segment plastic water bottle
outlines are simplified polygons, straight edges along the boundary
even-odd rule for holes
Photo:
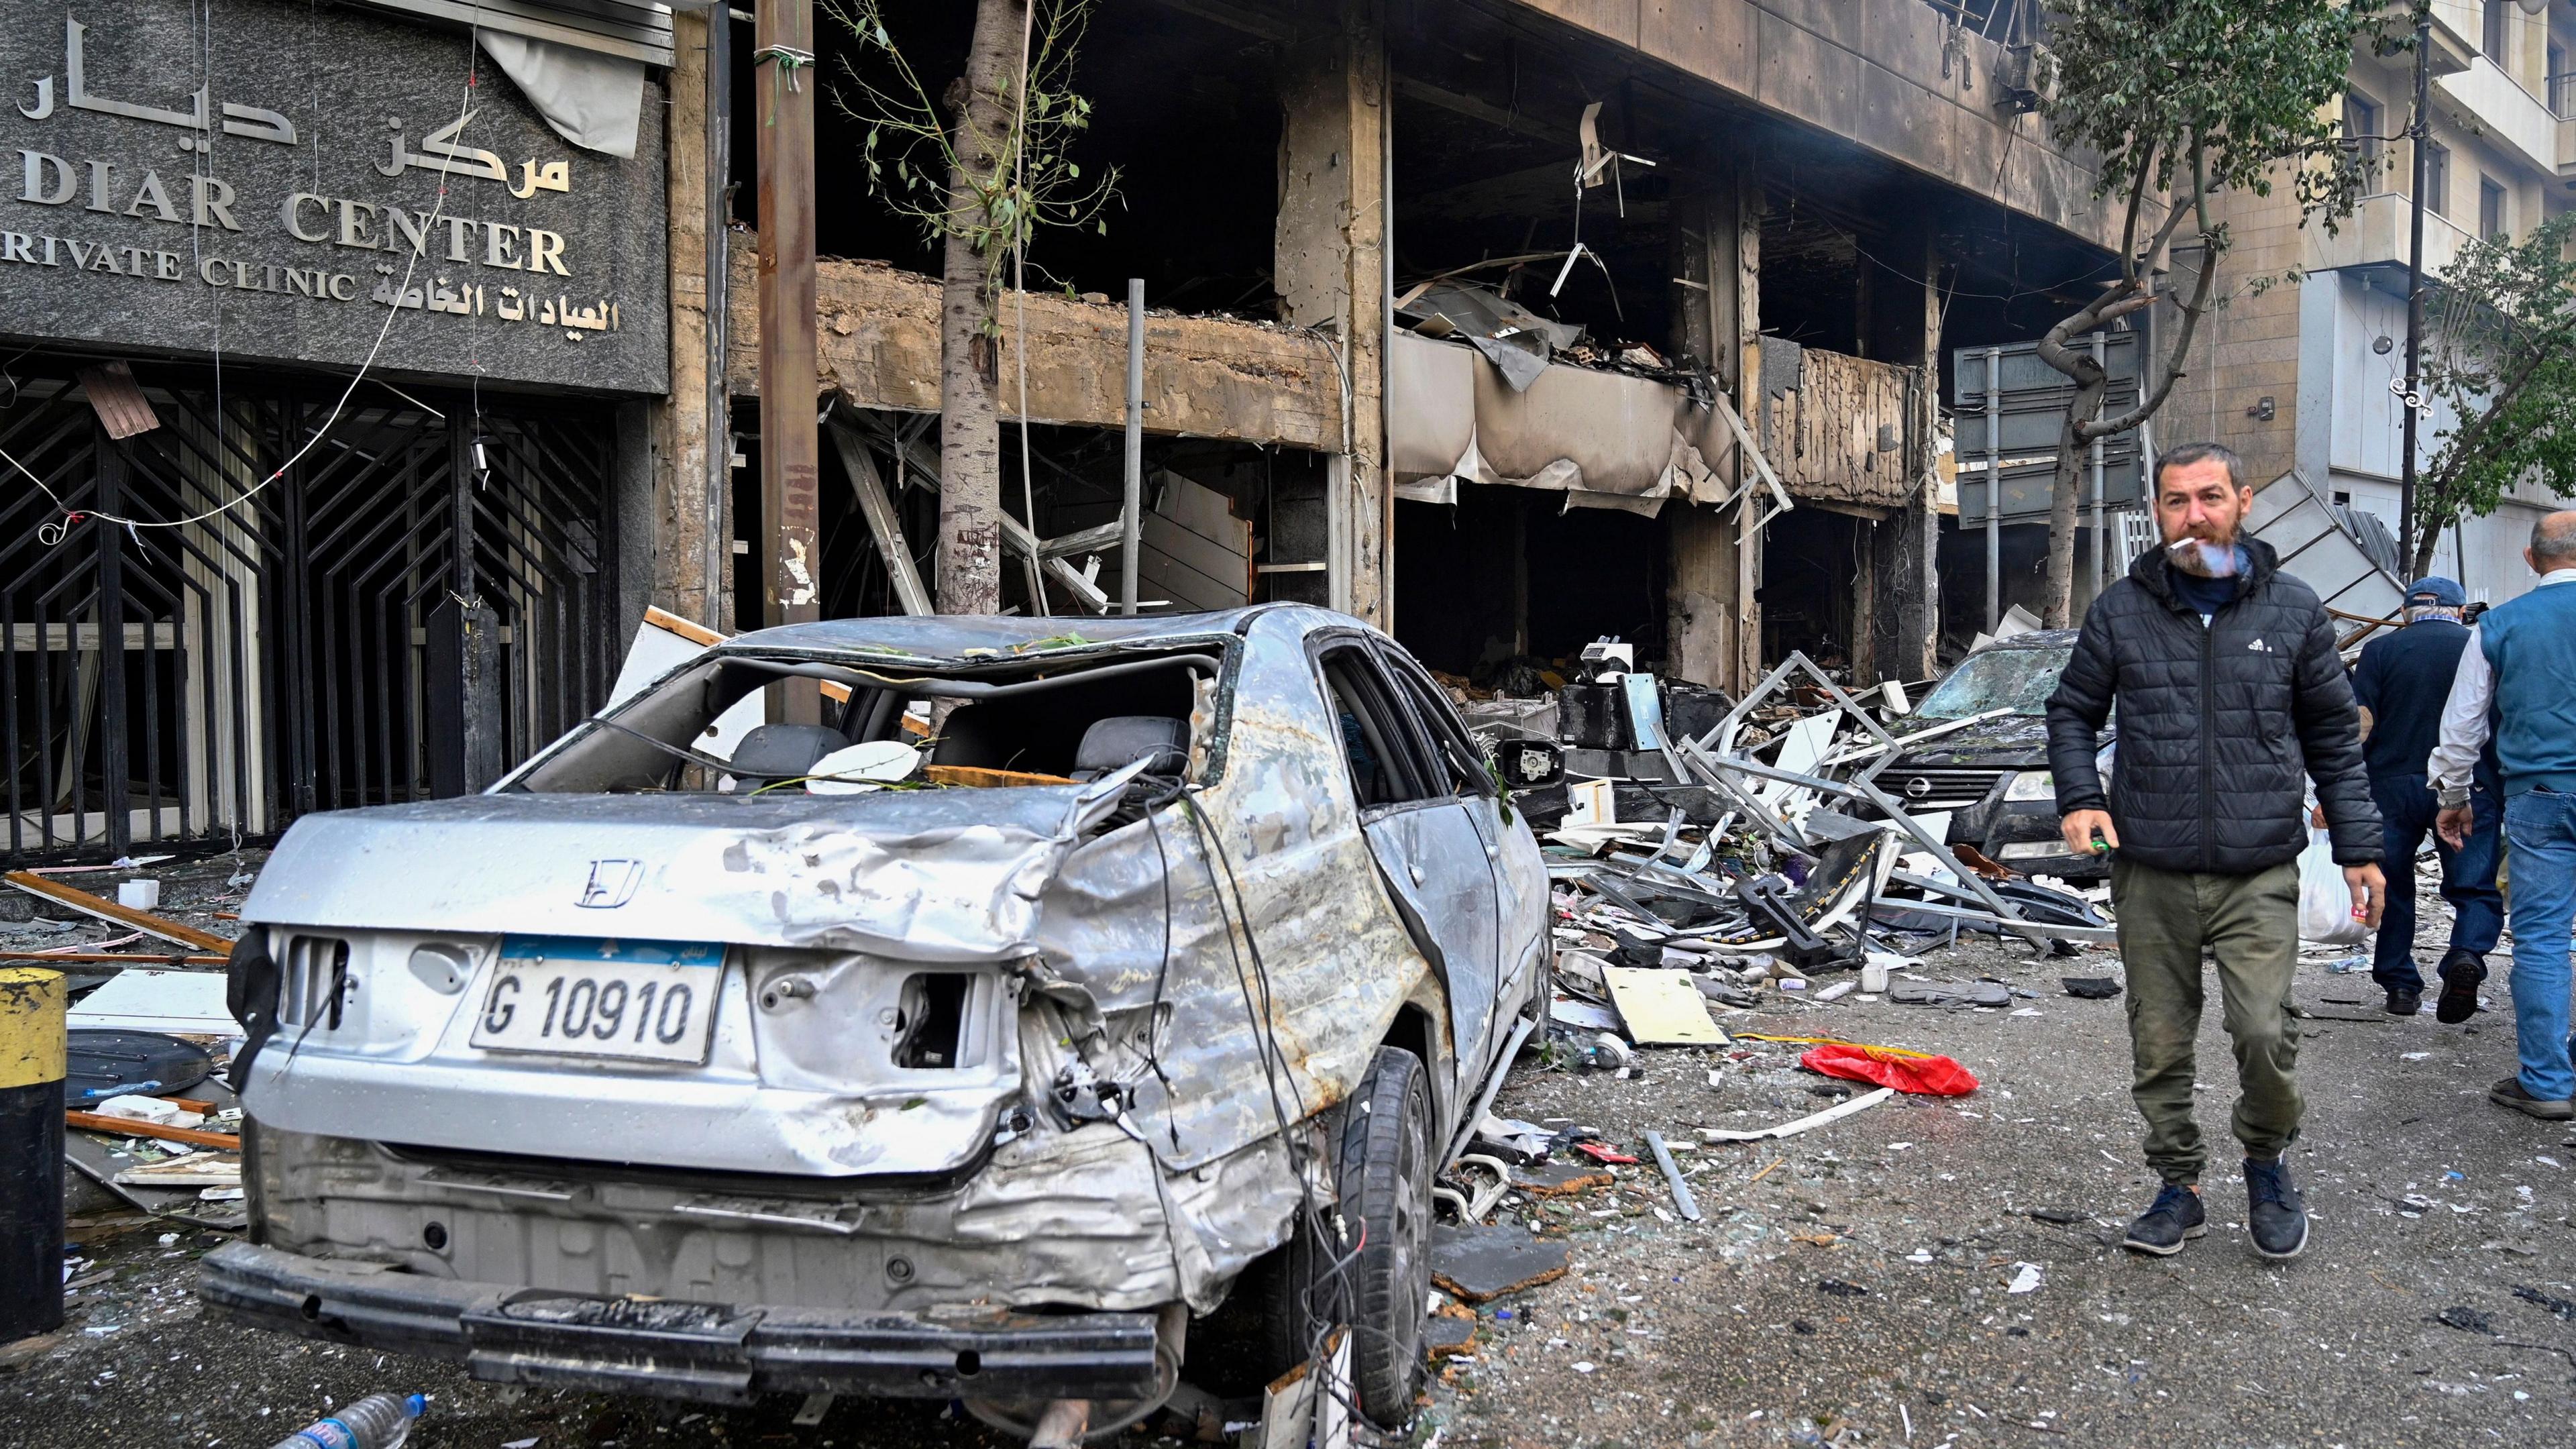
[[[362,1398],[279,1441],[272,1449],[395,1449],[405,1441],[412,1424],[425,1410],[426,1398],[418,1392],[406,1395],[378,1394]]]

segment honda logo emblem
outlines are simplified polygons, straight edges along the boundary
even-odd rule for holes
[[[592,862],[588,880],[577,902],[578,907],[602,909],[621,907],[629,901],[640,883],[644,862],[630,859],[599,859]]]

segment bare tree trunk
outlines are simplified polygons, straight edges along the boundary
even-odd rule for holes
[[[2207,213],[2208,188],[2202,144],[2193,141],[2190,205],[2171,205],[2166,220],[2143,248],[2123,252],[2124,275],[2096,300],[2051,328],[2035,346],[2038,357],[2078,385],[2068,407],[2055,464],[2044,597],[2044,624],[2052,629],[2070,627],[2076,501],[2085,447],[2095,440],[2135,429],[2155,414],[2183,374],[2197,325],[2210,304],[2220,248]],[[2181,320],[2169,359],[2142,358],[2143,378],[2158,377],[2129,412],[2109,419],[2096,416],[2107,385],[2107,370],[2088,354],[2067,347],[2070,339],[2152,306],[2159,292],[2143,267],[2163,250],[2186,218],[2196,218],[2205,251],[2191,297],[2180,300]],[[2130,194],[2124,245],[2135,237],[2145,197],[2142,168]]]
[[[941,499],[936,581],[938,610],[952,614],[991,614],[999,611],[1001,522],[998,406],[997,274],[988,273],[989,257],[962,234],[982,228],[980,188],[997,184],[1012,130],[1027,0],[979,0],[964,77],[949,90],[957,164],[950,177],[951,224],[945,243],[941,333],[942,340]],[[988,248],[999,250],[1007,240],[986,231]]]
[[[2082,367],[2074,376],[2078,386],[2063,424],[2057,452],[2049,518],[2049,542],[2042,600],[2044,621],[2049,628],[2068,628],[2072,621],[2071,606],[2078,499],[2091,441],[2083,425],[2094,420],[2107,385],[2107,373],[2084,354],[2073,354]]]
[[[2419,518],[2417,533],[2418,544],[2408,579],[2421,579],[2431,573],[2442,530],[2441,526],[2429,525]],[[2440,506],[2443,490],[2440,484],[2425,479],[2433,505],[2427,508],[2425,494],[2419,491],[2418,512],[2426,519],[2452,511]]]

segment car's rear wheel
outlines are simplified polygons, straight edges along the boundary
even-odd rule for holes
[[[1342,1224],[1358,1250],[1345,1271],[1344,1289],[1353,1338],[1351,1360],[1354,1387],[1362,1412],[1381,1427],[1393,1429],[1408,1420],[1425,1371],[1421,1337],[1428,1302],[1431,1165],[1430,1106],[1425,1068],[1411,1052],[1380,1046],[1344,1114],[1337,1162]]]
[[[1353,1388],[1360,1407],[1370,1420],[1391,1429],[1408,1419],[1424,1373],[1420,1333],[1427,1308],[1431,1170],[1430,1107],[1426,1070],[1418,1057],[1400,1048],[1381,1047],[1342,1112],[1334,1145],[1341,1230],[1358,1250],[1330,1251],[1319,1233],[1301,1219],[1287,1241],[1248,1268],[1225,1303],[1190,1334],[1191,1357],[1186,1376],[1201,1387],[1228,1397],[1249,1395],[1306,1361],[1321,1327],[1338,1321],[1351,1324]]]

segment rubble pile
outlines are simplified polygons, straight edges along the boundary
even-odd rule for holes
[[[1733,1077],[1771,1085],[1794,1080],[1828,1102],[1816,1112],[1776,1123],[1694,1127],[1697,1141],[1614,1143],[1580,1122],[1487,1116],[1434,1196],[1468,1240],[1490,1250],[1531,1229],[1488,1224],[1499,1212],[1544,1230],[1553,1219],[1618,1211],[1573,1200],[1640,1196],[1632,1208],[1669,1222],[1703,1217],[1680,1158],[1703,1146],[1770,1141],[1809,1132],[1904,1092],[1955,1097],[1977,1090],[1977,1078],[1946,1056],[1857,1042],[1799,1020],[1845,1001],[2025,1013],[2037,990],[1992,976],[1950,980],[1937,964],[1966,931],[2026,945],[2036,962],[2108,946],[2114,932],[2096,903],[2108,894],[2022,876],[1944,838],[1944,820],[1916,818],[1874,780],[1896,753],[1902,691],[1871,691],[1866,705],[1802,655],[1793,655],[1742,701],[1633,670],[1628,646],[1606,640],[1591,646],[1551,698],[1472,700],[1462,705],[1548,852],[1556,957],[1548,1020],[1537,1044],[1542,1067],[1640,1075],[1640,1048],[1700,1049],[1715,1103]],[[2118,981],[2088,974],[2067,980],[2068,994],[2098,997],[2118,991]]]

